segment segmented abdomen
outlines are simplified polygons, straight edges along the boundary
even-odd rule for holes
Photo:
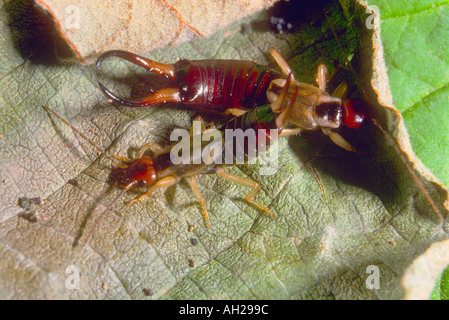
[[[230,155],[232,155],[233,163],[238,163],[247,162],[269,148],[271,143],[274,138],[271,134],[273,129],[278,133],[278,129],[276,125],[275,118],[270,105],[266,104],[252,109],[241,116],[233,118],[219,129],[222,133],[223,139],[223,159],[228,160],[223,162],[229,165]]]
[[[263,105],[268,103],[266,93],[272,80],[285,77],[283,75],[273,70],[250,61],[230,60],[199,60],[195,61],[181,60],[175,64],[178,84],[182,103],[203,106],[221,111],[231,108],[236,108],[251,109],[257,106]]]
[[[203,148],[212,143],[209,138],[203,141],[201,136],[194,136],[199,140],[201,147],[197,155],[193,149],[194,137],[190,136],[188,143],[190,157],[186,163],[173,163],[171,154],[174,149],[168,149],[163,153],[159,154],[154,160],[154,166],[160,177],[174,174],[179,177],[187,176],[194,172],[198,174],[213,173],[215,168],[224,165],[242,164],[247,162],[269,147],[273,138],[270,129],[278,130],[276,124],[274,115],[269,104],[255,108],[238,117],[233,118],[222,125],[218,129],[222,136],[215,142],[219,143],[220,150],[218,155],[211,157],[216,161],[205,163]],[[193,159],[201,160],[196,164]],[[264,146],[259,143],[265,141]],[[174,156],[180,156],[177,152]],[[176,142],[172,147],[178,144]]]

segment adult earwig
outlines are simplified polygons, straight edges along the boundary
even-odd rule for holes
[[[203,217],[207,227],[211,227],[205,200],[198,188],[196,183],[198,175],[214,173],[231,182],[252,188],[251,192],[245,196],[245,200],[274,217],[277,216],[269,209],[254,199],[260,190],[259,184],[249,179],[227,173],[223,168],[233,164],[209,162],[178,164],[173,163],[171,157],[172,149],[182,141],[165,148],[153,143],[147,143],[138,151],[136,160],[113,156],[103,151],[99,147],[95,147],[115,162],[118,158],[126,163],[120,165],[124,170],[123,189],[99,216],[85,239],[84,244],[88,242],[94,230],[101,220],[110,209],[125,193],[134,188],[148,188],[147,192],[138,198],[131,201],[130,203],[140,202],[160,188],[164,188],[179,182],[182,177],[191,177],[190,187],[201,205]],[[281,108],[280,112],[274,113],[271,105],[264,105],[253,109],[238,117],[233,118],[217,130],[221,133],[221,138],[223,143],[226,130],[233,129],[252,129],[257,131],[257,141],[263,137],[269,139],[267,147],[274,138],[271,134],[272,129],[276,130],[280,136],[291,135],[289,131],[283,132],[289,115],[292,110],[293,102],[287,99],[292,77],[290,74],[287,78],[286,85],[275,101]],[[80,132],[48,107],[44,105],[45,109],[60,119],[72,129],[86,139]],[[222,144],[221,157],[225,158],[225,152],[229,151],[226,142]],[[152,157],[143,155],[148,148],[154,153]],[[293,89],[293,97],[297,96],[297,90]],[[218,154],[213,154],[215,160]],[[244,160],[249,161],[248,156]]]

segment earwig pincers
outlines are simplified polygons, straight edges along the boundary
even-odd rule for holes
[[[228,109],[240,109],[245,110],[269,103],[266,96],[266,92],[272,80],[279,78],[285,78],[281,73],[251,61],[237,60],[190,60],[182,59],[174,64],[166,64],[157,62],[129,52],[118,50],[112,50],[102,54],[97,61],[97,68],[106,59],[112,57],[119,57],[142,67],[148,71],[164,77],[170,80],[171,84],[165,88],[155,92],[142,99],[136,100],[126,100],[115,95],[101,83],[99,83],[101,89],[108,98],[119,104],[131,107],[145,107],[170,102],[182,103],[193,106],[199,106],[218,111],[224,111]]]

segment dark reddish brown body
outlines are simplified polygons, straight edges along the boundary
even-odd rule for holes
[[[206,106],[219,111],[223,111],[230,108],[248,109],[252,109],[257,106],[268,104],[266,93],[270,84],[274,79],[285,78],[285,76],[265,66],[260,65],[250,61],[232,60],[198,60],[194,61],[184,60],[180,60],[175,64],[176,76],[176,81],[179,88],[181,102],[190,105]]]
[[[286,76],[266,66],[260,65],[252,61],[238,60],[188,60],[182,59],[174,64],[163,64],[125,51],[115,50],[106,52],[97,60],[97,67],[106,59],[110,57],[117,57],[127,60],[144,68],[150,72],[166,77],[171,81],[165,88],[155,92],[142,99],[136,100],[125,100],[115,95],[100,83],[101,88],[108,98],[120,104],[131,107],[144,107],[169,102],[176,102],[194,106],[203,107],[217,111],[223,111],[234,108],[247,110],[270,103],[267,98],[267,92],[272,81],[279,78],[286,79]]]

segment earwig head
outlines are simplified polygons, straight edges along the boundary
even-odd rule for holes
[[[343,100],[343,101],[338,98],[332,97],[326,97],[329,99],[333,99],[333,101],[328,101],[317,104],[314,109],[314,117],[318,126],[326,128],[338,128],[343,125],[344,125],[352,129],[358,129],[367,123],[371,122],[375,115],[373,108],[366,101],[355,99]]]
[[[374,116],[373,111],[369,104],[364,101],[356,99],[351,99],[347,100],[343,100],[342,107],[343,115],[342,124],[350,128],[355,129],[361,128],[365,123],[369,123]]]
[[[154,183],[157,178],[156,169],[154,168],[154,164],[152,159],[148,157],[142,157],[134,162],[126,171],[124,174],[123,184],[128,185],[134,182],[134,187],[148,187]]]

